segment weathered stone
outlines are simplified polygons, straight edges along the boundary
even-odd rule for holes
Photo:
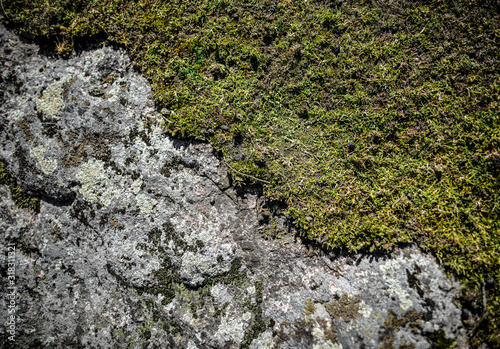
[[[459,285],[446,277],[434,259],[410,248],[379,258],[368,256],[333,256],[319,250],[312,254],[309,248],[289,235],[282,239],[266,240],[260,236],[258,226],[268,221],[260,217],[257,191],[239,195],[231,186],[225,169],[208,144],[173,140],[163,132],[164,117],[156,111],[148,82],[131,68],[126,53],[106,47],[82,52],[66,60],[40,55],[36,45],[25,42],[1,26],[0,33],[2,64],[0,119],[0,157],[2,161],[0,193],[0,235],[2,278],[0,282],[0,340],[18,348],[118,347],[145,348],[355,348],[401,347],[430,348],[428,335],[438,333],[464,347],[460,310],[452,303]],[[9,342],[9,310],[8,247],[15,247],[15,342]],[[19,207],[14,198],[20,192],[40,198],[40,211]]]

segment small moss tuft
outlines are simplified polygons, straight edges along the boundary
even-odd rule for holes
[[[356,294],[354,297],[350,297],[348,294],[344,293],[340,299],[329,304],[326,304],[325,307],[330,316],[331,316],[332,320],[341,319],[346,322],[349,322],[354,319],[361,316],[359,312],[360,296]]]
[[[395,313],[391,309],[388,312],[389,319],[383,325],[379,334],[379,339],[381,343],[381,349],[389,349],[394,347],[394,342],[396,333],[398,329],[409,324],[416,333],[420,325],[421,319],[421,314],[415,310],[411,310],[405,313],[401,318]]]
[[[263,283],[260,281],[255,283],[256,293],[256,303],[249,308],[252,313],[252,320],[250,328],[246,331],[239,349],[245,349],[249,348],[254,339],[258,337],[260,333],[264,332],[267,328],[267,325],[264,319],[263,314],[262,308],[263,296]]]
[[[452,349],[456,347],[455,345],[455,341],[451,339],[447,339],[444,330],[437,331],[439,332],[434,333],[429,336],[429,341],[432,347],[432,348],[439,349]]]
[[[17,206],[31,211],[37,214],[40,210],[40,198],[27,194],[20,186],[18,186],[16,181],[9,173],[7,169],[7,165],[4,160],[0,159],[0,184],[8,184],[9,186],[12,199]]]

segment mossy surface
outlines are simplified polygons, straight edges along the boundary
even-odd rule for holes
[[[341,298],[337,301],[325,305],[325,307],[330,316],[331,316],[332,320],[341,319],[345,322],[349,322],[353,320],[357,317],[362,316],[359,312],[360,296],[358,295],[351,297],[347,294],[343,294]]]
[[[263,300],[263,282],[255,282],[256,295],[255,304],[249,306],[249,309],[252,313],[252,317],[251,324],[250,328],[246,331],[239,349],[245,349],[249,348],[253,341],[255,339],[263,332],[267,329],[267,325],[264,319],[263,314],[262,306]]]
[[[417,332],[421,322],[421,314],[415,311],[416,310],[411,310],[405,313],[400,317],[391,310],[390,309],[388,313],[389,319],[385,323],[379,336],[381,344],[380,348],[387,349],[394,348],[395,335],[400,328],[409,325],[414,332]],[[408,348],[415,348],[412,344],[405,342],[401,343],[401,347]]]
[[[6,13],[24,29],[39,35],[50,36],[61,55],[72,51],[74,41],[93,34],[106,33],[110,41],[124,45],[132,55],[134,62],[152,82],[154,95],[159,108],[171,111],[164,115],[165,128],[173,135],[210,141],[223,155],[232,172],[235,183],[257,182],[263,184],[266,198],[287,203],[286,212],[302,234],[326,247],[358,251],[389,250],[398,244],[415,243],[434,254],[470,288],[476,289],[482,279],[493,278],[500,284],[499,128],[500,48],[498,41],[500,18],[498,1],[387,1],[383,3],[361,0],[351,2],[244,0],[235,2],[199,0],[162,2],[147,0],[132,2],[117,0],[40,1],[12,0],[4,4]],[[488,316],[475,332],[474,347],[483,342],[500,346],[500,292],[498,286],[486,289]]]
[[[15,204],[20,207],[31,211],[37,213],[40,211],[40,198],[27,194],[19,185],[18,187],[16,180],[12,178],[7,170],[7,166],[4,160],[0,159],[0,184],[8,184],[10,188],[11,197]]]
[[[436,333],[431,335],[429,340],[432,347],[432,348],[441,349],[451,349],[455,348],[455,344],[453,340],[451,339],[447,339],[445,335],[444,331],[440,331]]]

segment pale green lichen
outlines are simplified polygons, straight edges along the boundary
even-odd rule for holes
[[[372,313],[373,309],[370,305],[366,304],[362,299],[359,304],[359,313],[365,318],[369,317]]]
[[[398,276],[401,272],[402,263],[404,263],[403,259],[400,257],[393,260],[386,261],[388,262],[380,266],[380,268],[383,273],[383,277],[386,283],[389,287],[388,293],[396,295],[399,298],[401,310],[405,311],[411,307],[413,303],[407,290],[405,286],[401,284],[398,280]]]
[[[132,185],[132,192],[136,195],[140,192],[143,181],[139,178],[133,182]]]
[[[232,314],[228,313],[221,319],[221,323],[215,336],[217,338],[223,341],[229,339],[233,341],[231,348],[239,348],[239,345],[243,339],[245,333],[245,329],[252,316],[250,312],[246,312],[240,318],[236,314]]]
[[[45,118],[49,120],[55,120],[59,119],[59,115],[60,110],[64,108],[65,104],[63,98],[63,82],[59,81],[49,86],[43,93],[41,97],[36,99],[36,106],[38,111],[44,114]]]
[[[88,162],[81,165],[81,172],[77,174],[77,179],[81,182],[80,195],[88,202],[95,203],[99,203],[105,206],[110,204],[112,199],[116,194],[118,190],[110,181],[106,174],[106,170],[104,166],[104,162],[100,160],[93,160],[93,159]]]
[[[263,333],[251,344],[253,344],[253,348],[264,349],[271,349],[275,347],[275,345],[272,332],[268,331],[267,331]]]
[[[57,162],[55,159],[51,159],[45,156],[46,151],[47,153],[47,148],[41,145],[31,149],[30,154],[35,161],[37,168],[41,170],[44,173],[48,175],[55,171],[57,167]]]
[[[138,194],[136,197],[137,201],[137,205],[142,213],[146,214],[150,214],[155,206],[156,206],[157,202],[156,200],[147,196],[143,194]]]

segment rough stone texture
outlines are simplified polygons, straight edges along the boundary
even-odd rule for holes
[[[227,173],[209,145],[171,139],[161,131],[162,116],[155,111],[148,82],[131,68],[127,54],[107,47],[81,52],[66,60],[40,55],[38,46],[24,41],[2,27],[0,31],[1,52],[0,83],[0,155],[4,181],[0,188],[0,244],[2,251],[0,293],[0,339],[6,347],[83,348],[331,348],[430,348],[435,337],[455,341],[458,347],[465,347],[460,311],[453,302],[459,285],[446,277],[434,259],[413,249],[398,250],[389,256],[335,256],[312,250],[290,236],[266,241],[259,233],[260,198],[250,191],[239,196],[231,186]],[[15,246],[16,326],[15,343],[8,340],[8,246]],[[41,200],[39,208],[15,204],[20,191]]]

